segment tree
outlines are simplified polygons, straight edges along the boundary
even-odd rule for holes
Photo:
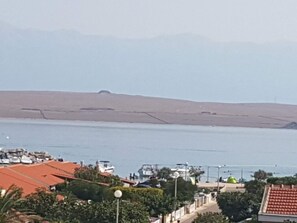
[[[197,218],[191,223],[229,223],[229,221],[225,216],[220,213],[214,213],[209,212],[202,214],[198,213]]]
[[[104,201],[99,203],[97,202],[90,204],[85,204],[79,205],[77,210],[80,214],[80,222],[89,223],[106,223],[115,222],[116,218],[116,202],[112,201]],[[119,212],[119,222],[124,223],[148,223],[149,216],[143,205],[139,203],[120,201]]]
[[[267,179],[268,177],[272,177],[274,175],[270,172],[266,172],[263,170],[259,169],[258,171],[254,172],[255,173],[251,176],[255,178],[255,180],[258,180],[263,181]]]
[[[91,181],[96,181],[100,182],[103,181],[103,177],[99,174],[98,170],[93,165],[90,165],[81,167],[75,169],[74,176],[77,178],[86,180]]]
[[[163,190],[156,188],[136,188],[118,187],[114,187],[113,190],[121,190],[123,194],[122,197],[123,200],[128,201],[134,203],[140,203],[147,209],[145,210],[149,212],[150,216],[154,216],[156,217],[161,214],[165,214],[170,213],[173,209],[174,199],[171,197],[164,195]],[[114,199],[113,197],[112,195],[112,199]]]
[[[267,178],[267,183],[272,184],[278,185],[282,184],[287,185],[296,185],[297,183],[297,178],[292,176],[287,176],[285,177],[272,177],[268,179]]]
[[[114,199],[111,201],[93,202],[89,202],[81,200],[75,200],[66,198],[63,200],[58,200],[55,193],[48,193],[44,191],[40,190],[35,193],[27,197],[22,203],[22,205],[29,207],[36,213],[37,213],[45,218],[43,219],[53,222],[74,223],[78,223],[82,222],[87,223],[106,223],[115,222],[116,210],[116,204]],[[146,209],[141,203],[135,202],[128,202],[122,201],[120,207],[120,214],[119,219],[121,223],[126,223],[130,222],[137,223],[147,223],[149,217],[148,213]]]
[[[256,195],[248,193],[234,192],[224,192],[226,193],[222,193],[217,197],[217,201],[219,206],[222,211],[222,214],[226,216],[233,222],[237,222],[243,220],[247,218],[252,217],[253,214],[257,214],[259,210],[260,206],[260,204],[258,200]]]
[[[161,168],[158,172],[157,175],[157,177],[160,179],[167,179],[171,178],[171,176],[172,172],[170,168],[166,167]]]
[[[47,193],[45,190],[39,189],[36,192],[27,196],[26,199],[22,200],[20,205],[22,208],[27,207],[31,209],[29,210],[41,216],[46,218],[53,219],[55,214],[59,215],[61,208],[57,208],[59,204],[55,193]],[[61,213],[65,214],[65,211]],[[61,219],[56,219],[59,220]]]
[[[86,200],[99,201],[103,201],[107,192],[108,188],[104,187],[92,182],[88,182],[79,180],[73,180],[75,181],[71,181],[67,186],[67,191],[69,191],[79,198],[79,199]]]
[[[197,191],[198,190],[197,186],[192,184],[190,181],[186,181],[181,177],[180,176],[177,180],[177,200],[179,204],[182,204],[188,201],[193,201],[194,197],[194,195]],[[173,197],[174,197],[175,189],[175,179],[170,178],[165,184],[163,184],[165,194],[169,195]]]
[[[15,212],[13,208],[20,198],[22,193],[21,189],[14,186],[12,186],[8,188],[8,189],[0,198],[0,223],[11,222],[11,219],[15,217]]]
[[[119,177],[118,176],[110,175],[105,176],[101,175],[97,168],[92,165],[90,165],[81,167],[75,169],[74,175],[75,177],[80,179],[89,181],[93,182],[97,182],[109,184],[111,186],[121,186],[123,185]]]
[[[262,181],[256,180],[252,180],[247,182],[246,181],[245,186],[246,192],[249,193],[257,195],[259,198],[261,202],[262,199],[262,195],[263,197],[264,190],[266,183]]]
[[[201,175],[204,174],[204,171],[200,169],[200,166],[199,168],[192,166],[189,171],[191,177],[192,175],[195,179],[195,182],[199,182],[200,180]]]
[[[21,199],[22,191],[21,189],[13,185],[9,187],[5,193],[0,195],[0,223],[11,223],[28,222],[32,222],[35,220],[40,220],[42,219],[38,216],[34,215],[30,215],[22,210],[23,212],[18,211],[16,210]]]

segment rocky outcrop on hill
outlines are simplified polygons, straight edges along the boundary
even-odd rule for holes
[[[289,123],[282,128],[286,129],[297,129],[297,122],[291,122]]]

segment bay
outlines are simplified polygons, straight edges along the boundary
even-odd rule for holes
[[[2,119],[0,123],[0,147],[7,148],[23,147],[29,151],[46,151],[56,157],[60,156],[66,160],[77,162],[84,161],[85,164],[95,164],[96,160],[109,160],[116,168],[116,174],[126,178],[131,173],[136,173],[141,166],[146,163],[172,167],[176,164],[188,162],[190,166],[201,166],[205,171],[209,170],[209,179],[214,182],[217,178],[218,166],[221,166],[219,175],[224,178],[230,175],[250,179],[250,174],[259,169],[272,172],[277,176],[294,175],[297,171],[296,159],[297,155],[297,131],[282,129],[269,129],[199,126],[177,125],[138,124],[132,123],[115,123],[68,121],[27,120],[9,119]],[[208,174],[204,174],[202,180],[206,180]]]

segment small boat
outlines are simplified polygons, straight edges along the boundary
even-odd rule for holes
[[[15,157],[10,157],[9,159],[10,163],[15,164],[20,163],[21,162],[20,158],[13,156]]]
[[[25,155],[23,155],[20,159],[21,163],[26,164],[31,164],[34,162],[30,159],[31,158]]]
[[[175,168],[171,168],[171,170],[174,174],[174,172],[178,172],[180,177],[185,178],[183,179],[188,180],[190,176],[190,171],[187,161],[186,163],[182,163],[176,164],[176,167]]]
[[[6,158],[2,158],[1,160],[0,158],[0,164],[10,164],[10,160]]]
[[[113,174],[115,169],[116,168],[112,165],[111,165],[110,161],[100,161],[98,162],[97,163],[98,167],[100,172],[103,172]]]
[[[141,168],[138,171],[140,180],[141,179],[147,179],[153,177],[157,175],[159,168],[158,170],[158,165],[156,164],[143,164]]]
[[[7,156],[7,154],[5,154],[2,150],[2,148],[0,148],[0,164],[9,164],[10,162]]]

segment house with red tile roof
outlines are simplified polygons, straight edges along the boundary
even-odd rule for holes
[[[69,162],[60,162],[52,160],[45,162],[29,165],[20,164],[4,166],[0,167],[0,188],[4,189],[8,189],[13,184],[23,189],[23,194],[27,195],[36,191],[37,188],[43,188],[49,191],[57,185],[57,184],[62,183],[67,179],[75,179],[73,175],[75,169],[80,165]]]
[[[62,162],[53,160],[49,160],[41,163],[32,164],[28,165],[22,164],[9,165],[0,167],[0,189],[7,190],[11,185],[15,185],[23,189],[23,196],[36,192],[36,189],[43,188],[48,191],[54,190],[56,185],[65,182],[65,180],[72,180],[76,179],[74,176],[75,169],[79,168],[81,166],[75,163],[69,162]],[[125,179],[120,179],[126,186],[130,186],[136,183]],[[103,175],[101,176],[107,177],[112,174],[104,172],[99,174]],[[109,186],[109,184],[97,182],[100,186]]]
[[[267,185],[265,189],[260,210],[258,214],[258,219],[260,222],[267,223],[277,222],[281,223],[286,220],[293,221],[297,222],[297,185]]]
[[[33,180],[28,177],[18,173],[9,168],[5,167],[1,167],[0,170],[0,188],[3,189],[7,190],[11,185],[15,185],[20,187],[24,189],[23,190],[24,195],[27,195],[35,192],[37,188],[45,188],[45,185],[37,181]]]

